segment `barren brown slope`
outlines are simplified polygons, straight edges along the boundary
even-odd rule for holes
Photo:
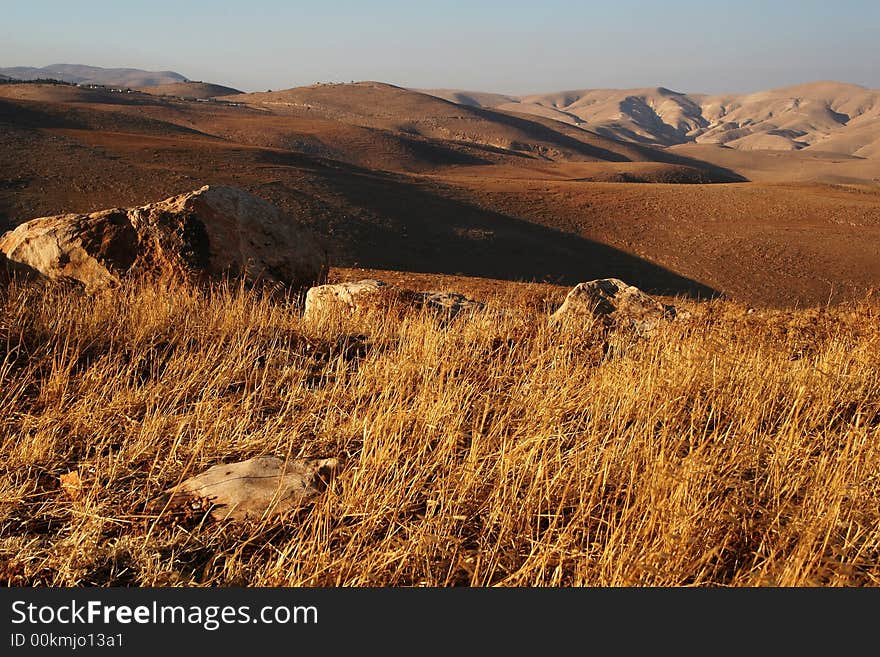
[[[469,91],[453,89],[422,89],[414,88],[413,91],[437,97],[454,103],[476,107],[492,108],[506,103],[519,102],[519,96],[477,91]]]
[[[626,274],[649,289],[708,296],[713,291],[700,283],[683,278],[661,266],[599,243],[461,202],[450,196],[446,187],[428,179],[376,172],[289,151],[239,144],[144,117],[138,120],[125,114],[115,115],[111,130],[100,129],[109,112],[83,108],[76,122],[59,124],[58,107],[7,101],[0,103],[0,133],[4,142],[0,155],[0,219],[8,228],[32,217],[63,212],[82,212],[117,206],[137,205],[212,183],[239,186],[272,201],[327,237],[334,265],[471,275],[512,280],[559,279],[571,282],[609,272]]]
[[[192,118],[191,123],[206,132],[243,144],[288,150],[340,161],[374,170],[409,172],[429,171],[441,167],[464,165],[484,165],[506,160],[505,155],[497,151],[410,135],[318,118],[303,118],[239,108],[213,108]]]
[[[0,98],[48,103],[109,103],[132,102],[130,94],[122,95],[103,88],[88,88],[65,84],[18,83],[0,86]]]
[[[820,151],[849,154],[858,157],[870,159],[880,159],[880,131],[877,126],[880,121],[880,116],[868,118],[862,117],[857,121],[853,121],[842,129],[829,134],[804,150],[811,152]]]
[[[105,89],[91,89],[65,85],[38,84],[0,85],[0,98],[29,101],[30,111],[55,113],[56,123],[109,126],[115,123],[136,124],[146,119],[174,126],[244,144],[289,150],[338,160],[373,169],[420,171],[446,165],[480,164],[504,159],[505,155],[494,150],[444,142],[311,116],[299,117],[229,104],[220,99],[212,103],[189,102],[182,99],[137,92],[115,93]],[[87,117],[78,118],[86,104],[91,111]]]
[[[434,139],[471,144],[498,149],[513,154],[542,157],[546,159],[578,159],[582,160],[629,159],[624,155],[618,155],[614,150],[621,145],[609,140],[601,140],[604,148],[600,151],[574,139],[562,138],[551,128],[535,124],[530,121],[449,102],[424,94],[382,83],[362,82],[350,84],[324,84],[273,92],[231,96],[228,100],[268,109],[274,112],[301,116],[305,115]]]
[[[880,247],[880,186],[779,185],[750,183],[727,185],[682,185],[585,183],[568,180],[514,180],[488,177],[454,179],[454,193],[464,202],[582,236],[644,258],[738,299],[774,305],[813,304],[860,296],[880,283],[880,263],[876,256]]]
[[[194,128],[182,122],[169,120],[169,116],[175,116],[174,108],[149,95],[136,93],[113,93],[106,91],[48,86],[44,93],[31,93],[22,95],[17,93],[7,94],[6,86],[0,86],[0,103],[7,118],[12,125],[47,128],[68,128],[104,131],[128,131],[168,135],[199,132]]]

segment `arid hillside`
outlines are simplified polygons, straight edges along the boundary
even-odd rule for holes
[[[680,93],[662,87],[645,89],[589,89],[518,97],[456,90],[425,90],[429,94],[473,106],[533,114],[586,128],[600,134],[634,142],[667,146],[688,143],[723,144],[739,150],[813,150],[867,157],[880,155],[880,92],[852,84],[823,81],[747,94],[713,95]]]
[[[335,267],[573,284],[591,278],[615,276],[654,292],[700,296],[722,294],[756,305],[790,306],[858,298],[880,283],[880,190],[875,159],[802,150],[798,152],[737,150],[718,144],[691,144],[665,148],[628,143],[547,118],[464,106],[389,85],[362,83],[351,85],[322,85],[278,92],[227,96],[205,102],[59,85],[17,84],[0,86],[0,231],[37,216],[146,204],[210,184],[237,186],[272,202],[324,235]]]

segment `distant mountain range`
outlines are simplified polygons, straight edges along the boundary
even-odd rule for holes
[[[526,96],[515,96],[448,89],[418,90],[459,104],[535,115],[575,125],[608,137],[644,144],[670,146],[690,143],[717,144],[741,150],[805,150],[839,152],[862,157],[880,156],[880,93],[857,85],[830,81],[821,81],[749,94],[706,95],[681,93],[661,87],[642,89],[587,89]]]
[[[77,84],[97,84],[110,86],[141,87],[153,86],[183,82],[188,80],[184,75],[171,71],[150,71],[128,68],[104,68],[84,65],[64,64],[53,64],[42,68],[28,67],[18,67],[0,68],[0,75],[21,80],[46,79],[55,79]]]

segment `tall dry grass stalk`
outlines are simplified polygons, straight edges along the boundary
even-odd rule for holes
[[[297,302],[279,302],[226,285],[204,291],[183,286],[134,285],[94,299],[57,289],[14,286],[0,294],[0,579],[11,585],[489,586],[874,585],[880,581],[880,305],[872,299],[851,307],[751,313],[731,302],[692,304],[692,320],[665,324],[648,338],[589,326],[549,328],[544,313],[512,294],[490,301],[488,311],[444,324],[426,313],[381,313],[304,322]],[[314,506],[288,518],[238,525],[214,524],[201,517],[158,517],[145,512],[147,499],[216,463],[267,454],[285,457],[346,455],[348,465]],[[77,475],[74,486],[60,484],[61,475]]]

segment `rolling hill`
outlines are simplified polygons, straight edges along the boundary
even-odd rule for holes
[[[183,82],[187,80],[183,75],[172,71],[148,71],[130,68],[104,68],[84,65],[66,64],[54,64],[40,68],[30,67],[20,67],[0,68],[0,73],[9,77],[23,80],[46,79],[55,79],[77,84],[94,84],[111,86],[134,87],[151,86]]]
[[[230,87],[209,83],[193,81],[186,81],[135,88],[138,90],[149,94],[170,96],[195,99],[206,99],[239,94],[244,93],[239,90]]]

